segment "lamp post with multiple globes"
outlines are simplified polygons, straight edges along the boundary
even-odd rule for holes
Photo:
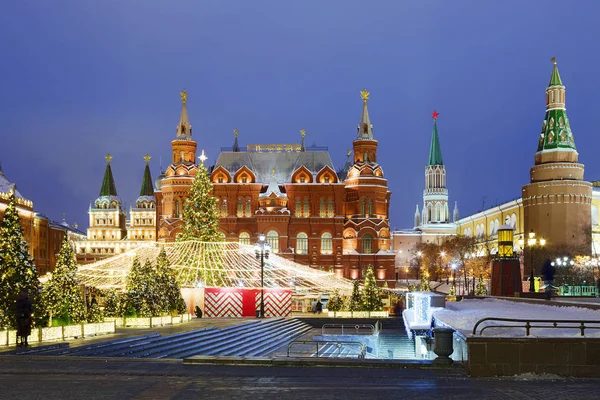
[[[260,260],[261,274],[261,285],[260,308],[258,318],[265,318],[264,309],[264,260],[268,259],[271,248],[269,243],[266,240],[265,234],[261,233],[258,237],[258,242],[254,246],[255,255],[257,260]]]
[[[526,243],[529,249],[530,257],[530,283],[529,292],[535,292],[534,277],[534,264],[533,253],[534,247],[538,245],[543,247],[546,243],[546,241],[543,237],[539,239],[536,238],[536,235],[532,229],[528,235],[528,239]],[[518,242],[521,249],[524,250],[525,246],[525,240],[520,238]]]

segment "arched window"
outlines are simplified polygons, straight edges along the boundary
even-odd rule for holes
[[[268,232],[266,237],[267,241],[271,247],[271,252],[276,253],[278,253],[279,247],[279,234],[274,230],[272,230]]]
[[[307,254],[308,252],[308,237],[306,233],[302,232],[301,232],[297,234],[296,241],[296,253],[299,254]]]
[[[372,252],[372,245],[373,237],[369,234],[365,234],[362,238],[362,249],[364,254],[371,254]]]
[[[328,201],[328,215],[329,217],[333,217],[335,215],[334,210],[334,202],[332,198],[331,197]]]
[[[245,245],[250,245],[250,234],[247,232],[241,232],[239,235],[239,243]]]
[[[221,208],[221,216],[226,217],[228,215],[227,204],[227,199],[223,199],[222,201]]]
[[[365,217],[366,209],[365,201],[363,198],[360,202],[360,213],[361,217]]]
[[[373,202],[370,198],[368,201],[368,205],[367,212],[368,216],[372,218],[373,208]]]
[[[247,217],[250,217],[251,215],[251,201],[248,197],[248,199],[246,199],[246,205],[245,212]]]
[[[176,200],[175,203],[175,216],[177,219],[180,215],[180,204],[179,200]]]
[[[495,229],[495,221],[492,220],[490,223],[489,232],[490,236],[494,235]]]
[[[592,225],[593,227],[597,227],[599,224],[599,212],[597,206],[593,205],[591,207],[591,217]]]
[[[333,252],[332,236],[330,233],[326,232],[321,235],[321,254],[332,254]]]
[[[243,200],[240,198],[238,198],[237,205],[237,215],[238,217],[242,217],[243,215]]]
[[[321,198],[320,201],[319,212],[319,216],[321,217],[325,217],[326,215],[325,199],[323,198]]]
[[[514,212],[511,216],[511,225],[514,231],[516,229],[517,221],[516,213],[515,215]]]
[[[310,215],[310,209],[309,200],[310,199],[306,198],[304,200],[304,209],[303,214],[304,212],[304,217],[309,217]]]
[[[302,203],[300,198],[296,198],[295,201],[295,215],[296,217],[300,217],[302,212]]]

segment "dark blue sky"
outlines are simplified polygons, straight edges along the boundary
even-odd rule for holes
[[[440,114],[438,124],[452,206],[456,199],[463,216],[489,206],[520,196],[521,186],[528,181],[544,111],[544,92],[551,75],[550,57],[556,56],[567,91],[567,109],[577,146],[589,180],[600,179],[600,160],[595,154],[598,144],[594,121],[599,106],[596,81],[600,60],[598,49],[600,1],[593,0],[569,2],[552,0],[468,1],[333,0],[273,1],[147,1],[25,1],[0,5],[0,160],[8,178],[16,182],[23,195],[35,201],[35,209],[59,221],[63,212],[86,228],[88,202],[98,196],[105,165],[104,155],[110,152],[118,193],[127,204],[138,196],[144,167],[143,154],[150,153],[153,178],[158,174],[160,156],[167,166],[180,108],[179,90],[188,89],[188,109],[198,147],[214,162],[221,146],[231,146],[234,128],[240,129],[240,143],[298,143],[300,128],[307,131],[307,144],[327,145],[336,167],[341,167],[354,138],[361,111],[360,91],[364,86],[371,92],[370,115],[380,147],[378,156],[392,190],[391,225],[395,228],[412,227],[415,204],[421,204],[432,124],[430,113],[435,108]]]

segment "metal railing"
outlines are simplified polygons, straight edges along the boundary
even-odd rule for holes
[[[360,330],[365,328],[370,329],[370,335],[374,335],[379,333],[381,329],[381,324],[378,320],[375,325],[371,324],[324,324],[322,327],[322,335],[324,335],[326,329],[339,328],[341,329],[341,334],[361,334]],[[346,328],[346,332],[344,331]]]
[[[356,355],[359,358],[365,358],[367,350],[366,344],[362,342],[346,341],[324,341],[304,340],[299,341],[293,341],[288,344],[287,353],[287,357],[290,357],[292,347],[299,345],[306,345],[315,346],[315,351],[314,353],[317,358],[323,355],[322,348],[328,345],[331,346],[335,346],[339,357],[341,354],[342,350],[349,347],[358,348]],[[336,353],[332,353],[327,355],[328,357]]]
[[[593,297],[598,295],[598,286],[574,286],[562,285],[557,287],[559,297],[560,296],[566,296],[564,297],[573,296],[588,296]]]
[[[600,320],[556,320],[534,319],[521,319],[505,318],[487,317],[479,320],[474,326],[472,334],[476,336],[479,325],[486,321],[496,321],[507,322],[524,323],[519,325],[507,325],[497,324],[484,326],[479,332],[480,337],[483,333],[483,331],[489,328],[525,328],[526,332],[526,336],[530,336],[530,330],[535,328],[542,329],[560,328],[573,329],[580,329],[581,336],[585,336],[585,329],[600,329]],[[535,324],[552,324],[550,325],[533,325]],[[588,326],[591,324],[595,324],[599,326]],[[566,325],[558,325],[560,324],[568,324]]]

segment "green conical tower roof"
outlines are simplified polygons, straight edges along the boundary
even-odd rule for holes
[[[110,162],[112,157],[109,153],[106,157],[107,164],[99,196],[117,196],[117,192],[113,177],[112,171],[110,166]]]
[[[442,155],[440,145],[438,134],[437,125],[437,118],[439,114],[435,110],[432,115],[434,122],[433,126],[429,157],[428,166],[439,165],[443,165]]]
[[[558,71],[556,59],[553,56],[552,60],[554,64],[554,65],[549,86],[554,86],[558,85],[560,86],[564,86],[560,77],[559,71]]]
[[[144,158],[146,162],[140,193],[140,196],[153,196],[154,192],[152,182],[151,174],[149,166],[149,161],[151,157],[149,155],[145,155]]]
[[[538,139],[538,145],[537,152],[541,152],[547,150],[557,151],[558,150],[576,150],[573,133],[570,128],[570,122],[567,116],[564,100],[565,94],[565,89],[559,74],[555,59],[552,60],[554,64],[549,87],[546,89],[547,107],[545,117],[543,121],[540,135]],[[556,86],[562,86],[557,88]]]

